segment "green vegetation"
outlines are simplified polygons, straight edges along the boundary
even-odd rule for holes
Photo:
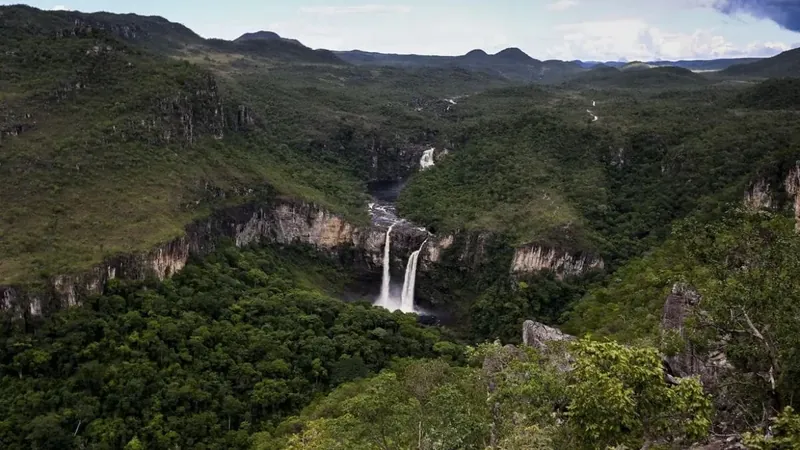
[[[315,280],[338,278],[332,267],[320,266],[301,253],[289,258],[281,251],[267,248],[246,252],[228,249],[190,266],[167,282],[155,284],[113,284],[102,297],[87,299],[84,306],[59,313],[39,324],[34,332],[26,333],[7,323],[2,330],[0,357],[0,445],[5,449],[121,448],[137,444],[149,449],[185,448],[214,449],[248,448],[251,434],[266,430],[332,387],[380,370],[396,357],[430,357],[447,354],[459,359],[460,347],[440,340],[438,331],[418,327],[414,316],[387,312],[364,303],[348,304],[335,300],[312,288]]]
[[[693,72],[687,69],[676,67],[650,67],[643,63],[631,63],[620,69],[605,67],[597,68],[577,75],[568,80],[565,84],[573,88],[583,86],[595,88],[635,88],[642,89],[687,88],[698,87],[710,84],[710,80],[702,75]]]
[[[745,78],[783,74],[796,65],[796,52],[705,76],[675,67],[578,70],[573,63],[535,61],[513,49],[491,57],[472,51],[459,67],[420,58],[412,67],[349,66],[331,52],[313,50],[287,39],[227,41],[203,39],[189,29],[157,17],[43,11],[17,6],[0,8],[0,203],[0,284],[32,284],[54,275],[82,271],[112,255],[146,250],[182,234],[186,225],[221,208],[285,197],[316,203],[358,225],[366,225],[366,182],[411,177],[397,204],[402,216],[442,236],[453,233],[459,238],[418,282],[419,296],[452,313],[459,330],[420,327],[416,317],[338,300],[353,275],[306,247],[223,249],[166,281],[110,282],[102,296],[78,299],[82,306],[35,319],[4,315],[0,331],[0,447],[9,449],[226,448],[278,449],[468,448],[540,449],[685,448],[714,430],[752,431],[744,439],[754,449],[792,448],[798,442],[799,331],[800,238],[786,210],[792,201],[783,181],[800,156],[797,79],[775,79],[756,84]],[[509,265],[514,248],[525,244],[604,259],[606,272],[561,277],[547,272],[511,276]],[[660,351],[673,356],[687,349],[700,360],[712,350],[724,356],[725,369],[710,383],[664,375]],[[524,319],[541,320],[587,339],[543,352],[484,342],[518,343]],[[663,301],[678,282],[700,296],[678,333],[662,333]],[[770,196],[769,212],[729,210],[756,184]],[[540,83],[583,72],[561,85],[515,86],[506,77],[529,79],[532,69],[554,69]],[[420,148],[437,147],[436,167],[417,173]],[[762,437],[766,418],[776,416],[771,439]],[[486,73],[487,61],[507,59]]]
[[[85,270],[109,256],[148,249],[182,234],[186,224],[220,207],[282,195],[314,202],[357,223],[366,222],[364,183],[373,177],[393,178],[407,170],[392,163],[397,148],[435,136],[436,110],[416,111],[412,101],[417,96],[422,102],[503,82],[493,78],[458,70],[434,69],[410,73],[395,69],[359,69],[319,59],[313,51],[289,42],[250,42],[235,44],[203,40],[189,30],[160,18],[42,11],[23,6],[1,7],[3,50],[0,54],[0,173],[4,180],[0,193],[5,212],[0,220],[0,284],[37,282],[41,277]],[[396,149],[381,153],[385,173],[370,173],[373,158],[384,149]]]
[[[600,344],[586,341],[575,346],[575,369],[567,374],[559,372],[557,361],[531,351],[486,344],[472,351],[472,367],[454,367],[443,361],[402,361],[375,377],[342,386],[326,398],[306,409],[301,416],[289,419],[281,426],[277,437],[258,436],[253,449],[374,449],[378,448],[461,449],[602,449],[623,445],[638,449],[645,440],[680,445],[706,436],[710,423],[710,404],[697,380],[688,379],[673,388],[664,382],[657,350],[651,349],[630,349],[612,343]]]
[[[739,200],[754,179],[760,175],[776,185],[796,160],[798,133],[792,111],[728,110],[729,101],[740,91],[720,88],[696,96],[692,91],[662,91],[550,92],[534,88],[517,88],[490,92],[465,100],[459,118],[465,131],[453,141],[466,143],[446,159],[447,163],[415,176],[401,195],[399,205],[404,215],[440,231],[481,230],[506,234],[514,244],[533,242],[599,253],[614,266],[636,256],[662,241],[668,235],[672,221],[697,213],[707,218],[717,217],[726,203]],[[586,108],[592,109],[602,119],[587,124]],[[590,107],[595,98],[598,107]]]

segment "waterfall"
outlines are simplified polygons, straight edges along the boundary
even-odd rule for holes
[[[420,166],[422,170],[424,170],[430,167],[434,166],[434,154],[435,148],[431,148],[423,152],[420,162]]]
[[[385,308],[390,309],[390,266],[390,238],[391,232],[396,223],[394,223],[387,229],[384,249],[383,262],[383,274],[381,292],[378,300],[377,305]]]
[[[401,311],[408,313],[414,312],[414,296],[417,267],[419,255],[421,251],[427,242],[427,238],[418,250],[414,251],[410,256],[407,264],[401,300]]]

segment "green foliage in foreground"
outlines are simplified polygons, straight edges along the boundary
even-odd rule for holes
[[[786,407],[777,417],[772,419],[772,424],[769,431],[769,436],[765,435],[764,430],[760,433],[746,433],[743,440],[750,450],[793,450],[800,449],[800,415],[796,414],[792,407]]]
[[[606,286],[593,289],[575,308],[565,330],[578,334],[589,332],[629,342],[646,339],[655,344],[659,339],[659,325],[666,297],[675,283],[682,283],[696,290],[702,298],[686,325],[686,337],[698,356],[708,351],[722,350],[735,371],[719,380],[728,412],[737,421],[756,423],[788,406],[795,406],[800,390],[800,361],[796,349],[800,347],[800,334],[796,320],[800,313],[800,236],[796,233],[794,219],[778,214],[763,212],[732,211],[711,225],[688,219],[677,226],[670,241],[657,251],[624,267]]]
[[[697,380],[685,379],[677,387],[665,384],[658,352],[651,348],[628,348],[615,344],[583,341],[572,347],[575,359],[573,372],[559,372],[559,364],[564,365],[563,354],[556,352],[539,355],[529,349],[517,349],[496,344],[480,346],[473,354],[473,367],[453,367],[442,361],[405,361],[372,378],[341,386],[326,398],[307,408],[300,417],[290,419],[281,426],[277,438],[262,434],[256,437],[253,450],[290,449],[482,449],[486,448],[519,449],[600,449],[624,445],[637,449],[645,442],[680,449],[708,434],[711,415],[710,403]]]
[[[7,449],[113,449],[122,447],[156,449],[227,449],[248,447],[250,435],[269,428],[332,387],[383,369],[394,357],[431,357],[444,354],[459,358],[459,346],[441,342],[437,330],[418,327],[415,316],[389,312],[364,303],[348,304],[330,298],[309,287],[318,278],[332,276],[328,270],[321,270],[315,275],[298,275],[292,267],[297,267],[267,248],[247,253],[231,249],[214,255],[201,264],[191,264],[172,279],[158,284],[112,285],[106,295],[88,300],[86,304],[60,313],[42,323],[34,332],[25,332],[7,324],[0,332],[0,447]],[[304,274],[314,265],[305,260]]]

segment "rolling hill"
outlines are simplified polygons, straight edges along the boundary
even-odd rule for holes
[[[789,77],[797,77],[800,73],[800,49],[794,49],[782,53],[773,57],[746,64],[740,64],[734,65],[720,72],[722,75],[736,77],[758,77],[762,78]]]
[[[597,88],[653,88],[658,89],[680,87],[694,87],[701,86],[711,83],[708,79],[702,75],[680,67],[649,67],[643,63],[630,63],[622,68],[606,67],[599,67],[579,74],[571,78],[565,84],[569,86],[583,86]]]
[[[337,56],[350,63],[360,65],[373,65],[403,67],[420,67],[424,66],[439,67],[457,67],[494,74],[516,82],[535,82],[550,83],[562,81],[565,77],[583,71],[581,67],[574,63],[553,60],[541,61],[531,57],[518,48],[509,48],[492,55],[480,49],[473,50],[464,55],[458,56],[450,56],[400,55],[358,51],[335,52]]]

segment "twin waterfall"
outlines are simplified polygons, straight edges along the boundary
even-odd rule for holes
[[[380,205],[376,202],[369,205],[370,211],[373,216],[373,223],[390,224],[386,233],[383,256],[383,274],[380,294],[374,305],[393,311],[398,309],[406,313],[416,312],[414,298],[416,278],[419,255],[428,241],[427,238],[419,248],[410,255],[406,267],[405,276],[400,298],[392,295],[390,263],[391,234],[394,227],[404,222],[395,215],[394,205]],[[433,167],[435,163],[434,157],[435,147],[424,151],[420,159],[420,171]],[[451,100],[452,105],[456,103]]]
[[[414,295],[417,269],[419,254],[427,242],[427,238],[423,243],[418,250],[414,251],[410,256],[407,264],[404,282],[400,299],[392,296],[391,291],[390,252],[391,233],[396,223],[390,226],[387,231],[384,249],[383,262],[383,274],[381,290],[376,306],[380,306],[389,310],[401,310],[402,312],[409,313],[415,312]]]

